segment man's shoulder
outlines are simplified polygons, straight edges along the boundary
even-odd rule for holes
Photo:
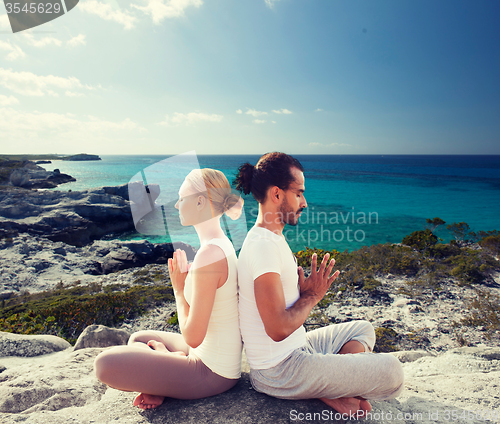
[[[257,248],[265,248],[265,246],[271,247],[272,246],[279,249],[282,242],[282,237],[264,228],[260,227],[253,227],[248,233],[245,240],[245,245],[247,245],[247,249],[250,248],[252,249]]]

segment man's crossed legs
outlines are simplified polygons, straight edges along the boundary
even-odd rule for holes
[[[359,320],[320,328],[307,333],[307,346],[296,350],[287,358],[273,368],[262,370],[251,370],[250,376],[252,383],[256,390],[278,398],[291,399],[319,398],[340,413],[356,414],[358,410],[368,412],[372,409],[367,400],[383,400],[393,398],[399,395],[403,389],[404,381],[403,371],[399,360],[391,354],[381,353],[371,353],[375,343],[375,333],[372,325],[367,321]]]

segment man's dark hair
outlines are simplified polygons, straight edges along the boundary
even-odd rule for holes
[[[265,202],[267,190],[271,187],[276,186],[283,190],[287,190],[294,179],[291,169],[296,168],[303,172],[303,168],[299,161],[291,156],[280,152],[267,153],[261,157],[255,166],[247,162],[238,168],[238,173],[234,181],[237,190],[246,194],[252,193],[255,199],[260,203]]]

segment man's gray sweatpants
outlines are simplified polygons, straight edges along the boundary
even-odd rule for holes
[[[326,398],[330,399],[359,396],[370,400],[383,400],[397,397],[403,391],[404,381],[402,366],[396,357],[387,353],[371,353],[375,343],[375,333],[372,325],[367,321],[359,320],[340,324],[336,324],[314,330],[306,333],[307,345],[293,351],[289,357],[270,369],[255,370],[251,368],[250,377],[252,384],[256,390],[278,398],[293,399]],[[338,354],[343,345],[352,340],[357,340],[365,346],[365,352],[353,354]]]

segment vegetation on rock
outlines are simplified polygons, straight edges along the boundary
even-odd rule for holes
[[[478,296],[464,301],[464,317],[459,323],[455,323],[455,338],[459,345],[468,345],[467,341],[464,337],[465,327],[480,329],[488,338],[500,329],[500,297],[488,290],[488,286],[497,286],[490,274],[500,270],[500,262],[493,256],[498,255],[500,248],[500,232],[494,231],[472,233],[466,223],[453,223],[450,228],[455,232],[456,239],[447,244],[439,243],[437,238],[430,229],[416,231],[404,238],[402,245],[382,244],[363,247],[353,252],[338,252],[334,250],[329,252],[336,261],[335,269],[341,270],[340,274],[310,317],[309,325],[320,326],[325,324],[325,309],[333,302],[343,303],[356,298],[364,297],[384,302],[389,301],[380,281],[388,275],[400,276],[405,282],[398,292],[412,299],[419,299],[426,293],[438,295],[444,285],[465,286],[475,288]],[[399,339],[413,344],[421,348],[430,342],[426,337],[417,333],[413,334],[397,335],[393,329],[382,327],[377,329],[377,351],[386,352],[396,348]],[[296,253],[298,264],[304,267],[310,267],[312,253],[318,253],[318,264],[327,252],[326,250],[307,248]],[[435,218],[427,223],[432,226],[443,225],[445,221]],[[422,309],[416,305],[415,310]]]
[[[0,311],[0,331],[14,332],[20,334],[52,334],[63,338],[74,344],[80,333],[89,325],[96,324],[111,326],[117,326],[125,320],[144,314],[147,310],[164,302],[174,300],[173,291],[170,285],[159,285],[153,286],[137,285],[132,287],[121,285],[108,286],[103,288],[100,284],[91,284],[87,286],[76,285],[72,287],[65,287],[61,284],[56,289],[31,295],[27,293],[4,302]]]

